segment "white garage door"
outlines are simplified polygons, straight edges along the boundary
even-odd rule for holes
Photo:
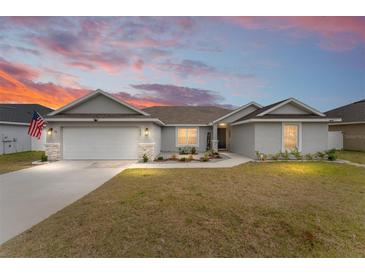
[[[88,159],[137,159],[137,145],[139,134],[139,129],[134,127],[111,128],[101,127],[97,128],[93,127],[89,128],[83,127],[67,127],[63,129],[63,159],[69,160]]]

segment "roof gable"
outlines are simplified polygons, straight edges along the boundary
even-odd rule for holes
[[[263,107],[259,104],[255,102],[251,102],[238,108],[220,117],[212,122],[212,123],[223,122],[229,123],[237,120]]]
[[[118,114],[139,115],[148,116],[149,114],[138,109],[124,102],[123,102],[109,94],[100,90],[97,90],[93,92],[72,102],[69,104],[51,113],[47,116],[53,116],[57,114]]]
[[[308,115],[308,114],[322,117],[326,116],[323,113],[305,104],[294,98],[289,98],[289,99],[282,101],[279,103],[275,104],[263,111],[257,114],[257,117],[263,117],[268,114],[273,115]]]

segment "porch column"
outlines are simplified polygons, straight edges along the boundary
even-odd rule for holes
[[[212,148],[213,152],[218,152],[218,124],[216,123],[214,124],[213,125],[212,144]]]

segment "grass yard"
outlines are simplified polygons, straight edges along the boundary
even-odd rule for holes
[[[227,169],[134,169],[124,171],[93,192],[22,234],[9,241],[0,247],[0,256],[5,257],[365,257],[365,168],[341,164],[317,162],[293,163],[279,162],[281,163],[250,163]]]
[[[39,151],[28,151],[26,152],[13,153],[11,154],[0,155],[0,174],[2,174],[22,169],[27,168],[31,166],[33,161],[40,160],[43,152]]]
[[[352,162],[361,164],[365,164],[365,152],[355,151],[338,151],[336,152],[339,159],[347,160]]]

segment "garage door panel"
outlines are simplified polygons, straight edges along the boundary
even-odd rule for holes
[[[139,132],[138,128],[132,127],[110,128],[98,127],[100,128],[67,127],[63,129],[63,158],[66,159],[124,159],[137,159],[137,141],[139,136]]]

